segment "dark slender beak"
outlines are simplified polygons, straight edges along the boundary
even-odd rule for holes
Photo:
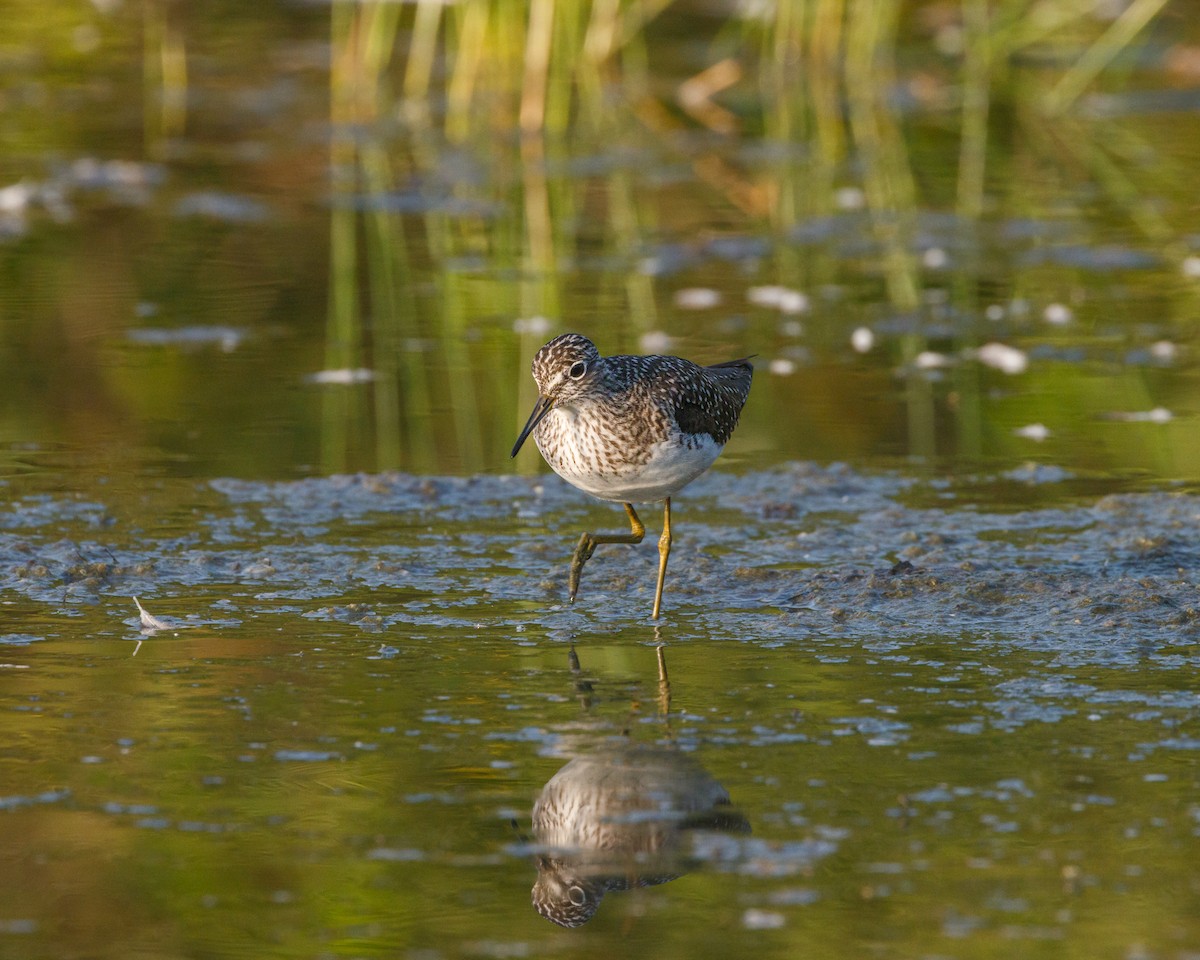
[[[553,399],[541,395],[535,405],[511,452],[510,457],[515,457],[527,438],[552,408],[554,403]]]

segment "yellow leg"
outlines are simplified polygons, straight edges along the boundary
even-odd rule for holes
[[[670,719],[671,689],[665,661],[665,644],[659,643],[656,649],[658,665],[659,708],[662,715],[669,725]],[[659,627],[655,626],[656,633]]]
[[[583,566],[592,555],[597,545],[614,543],[627,544],[636,544],[641,542],[645,532],[644,527],[631,503],[625,503],[624,507],[631,523],[631,532],[627,534],[593,534],[586,531],[582,534],[572,558],[568,581],[570,602],[574,601],[578,589]]]
[[[653,620],[659,618],[667,565],[672,540],[670,526],[670,514],[671,502],[669,496],[665,501],[663,530],[659,540],[658,547],[660,559],[655,598],[652,616]]]

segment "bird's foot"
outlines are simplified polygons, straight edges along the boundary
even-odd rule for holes
[[[570,567],[568,582],[570,602],[574,603],[578,589],[583,566],[593,555],[597,542],[591,533],[584,532],[581,536],[573,555]]]

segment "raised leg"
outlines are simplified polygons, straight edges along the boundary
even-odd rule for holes
[[[629,544],[639,544],[644,537],[644,527],[631,503],[625,503],[624,507],[631,523],[631,532],[627,534],[593,534],[585,531],[581,536],[572,558],[568,581],[570,602],[574,601],[578,589],[583,566],[592,555],[597,545],[614,543]]]
[[[658,544],[660,559],[655,598],[652,615],[653,620],[659,618],[667,564],[672,540],[670,526],[670,518],[671,502],[669,496],[665,501],[663,529]]]

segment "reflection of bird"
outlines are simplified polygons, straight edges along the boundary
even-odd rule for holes
[[[513,448],[514,457],[531,432],[544,459],[564,480],[600,499],[623,503],[632,527],[630,534],[582,534],[572,559],[569,576],[570,599],[575,600],[582,568],[599,543],[640,543],[646,531],[631,503],[665,500],[664,523],[659,543],[660,562],[652,617],[658,619],[671,541],[670,520],[671,497],[711,466],[732,434],[749,392],[753,370],[748,358],[705,367],[674,356],[601,356],[592,342],[579,334],[563,334],[543,346],[533,359],[532,371],[540,396]]]
[[[532,891],[532,902],[541,915],[562,926],[576,927],[591,919],[605,893],[669,881],[689,870],[688,831],[748,832],[750,824],[731,806],[728,792],[690,756],[673,749],[625,744],[574,758],[549,779],[533,809],[533,829],[536,840],[548,850],[537,858],[538,876]]]

